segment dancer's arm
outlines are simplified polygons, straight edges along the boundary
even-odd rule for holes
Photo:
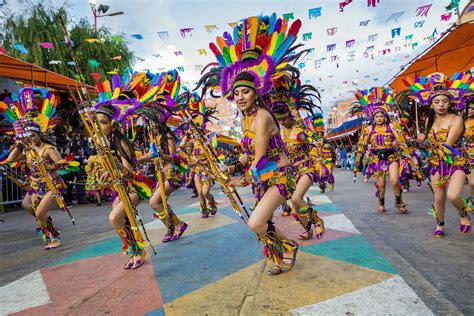
[[[21,150],[17,147],[15,147],[10,153],[6,159],[1,163],[4,164],[11,162],[16,162],[21,161],[26,159],[26,155],[24,154],[22,150]]]

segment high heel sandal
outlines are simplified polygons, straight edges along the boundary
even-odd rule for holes
[[[165,233],[164,238],[162,240],[163,243],[169,242],[173,240],[173,235],[168,234],[170,233]]]
[[[134,256],[132,255],[129,259],[129,261],[124,265],[124,269],[128,270],[132,268],[134,264]]]
[[[49,241],[47,245],[44,249],[47,250],[58,248],[60,244],[60,239],[53,239]]]
[[[314,223],[314,227],[315,235],[318,240],[322,239],[325,233],[325,231],[324,222],[322,218],[318,217],[319,219]],[[320,228],[321,232],[319,233],[317,233],[317,228]]]
[[[307,230],[303,233],[298,236],[298,239],[303,240],[308,240],[312,238],[313,236],[313,230],[310,228],[311,229]]]
[[[470,224],[468,225],[460,224],[459,230],[460,230],[461,235],[469,235],[471,233],[472,229],[472,225]],[[468,216],[466,213],[467,218],[470,220],[469,214]]]
[[[270,268],[271,269],[267,271],[268,275],[273,276],[288,272],[293,268],[296,262],[296,258],[299,247],[299,246],[295,241],[291,241],[295,244],[295,250],[294,248],[293,254],[291,258],[283,257],[280,265],[275,265]],[[290,260],[290,262],[288,263],[284,263],[284,260]]]
[[[188,224],[184,222],[183,221],[179,228],[177,234],[173,235],[172,240],[173,241],[180,239],[182,235],[183,235],[186,230],[188,226]]]
[[[383,206],[379,206],[377,210],[378,213],[385,213],[385,207]]]
[[[408,212],[406,206],[406,204],[402,203],[400,204],[395,204],[395,208],[396,206],[399,210],[400,214],[406,214]]]
[[[406,214],[407,212],[406,204],[402,201],[402,197],[401,195],[399,196],[395,196],[395,201],[394,206],[399,210],[400,214]]]
[[[210,214],[210,210],[208,208],[204,208],[202,209],[201,210],[201,218],[208,218]]]
[[[145,263],[146,251],[147,250],[143,249],[137,254],[141,257],[139,259],[134,262],[132,267],[130,268],[133,270],[134,270],[140,267]],[[134,255],[132,258],[133,258],[136,256]]]
[[[218,210],[217,204],[215,200],[216,199],[212,199],[209,203],[210,205],[210,215],[211,215],[215,216]]]
[[[436,238],[440,238],[444,237],[444,230],[438,229],[438,227],[436,227],[436,228],[432,233],[432,237]],[[438,226],[443,227],[444,227],[444,221],[439,221],[437,224]]]

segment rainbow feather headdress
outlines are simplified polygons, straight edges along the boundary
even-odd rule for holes
[[[115,113],[107,113],[115,120],[121,122],[125,120],[131,113],[146,103],[154,100],[160,87],[158,83],[163,82],[162,78],[162,74],[156,74],[141,72],[132,73],[127,70],[121,77],[116,74],[112,76],[111,82],[107,80],[100,82],[96,76],[96,88],[99,93],[99,97],[98,101],[93,107],[100,112],[104,105],[109,105],[115,108]]]
[[[457,106],[458,110],[462,110],[465,106],[466,100],[462,97],[466,91],[474,89],[474,82],[469,73],[455,73],[452,78],[449,78],[441,72],[431,74],[426,77],[415,76],[414,78],[405,78],[403,81],[408,88],[414,92],[419,101],[422,105],[429,106],[433,98],[439,95],[444,95],[449,97],[451,101],[457,102]]]
[[[366,113],[367,117],[371,118],[378,112],[383,112],[386,116],[390,112],[392,108],[392,104],[394,103],[394,99],[391,94],[389,89],[380,87],[374,87],[370,89],[361,90],[357,90],[355,96],[359,104]]]
[[[209,122],[211,118],[215,119],[214,115],[217,111],[215,107],[206,107],[204,99],[197,93],[195,92],[186,91],[179,96],[179,102],[181,107],[186,109],[192,117],[194,121],[202,130],[206,129],[207,122]],[[180,126],[180,130],[186,130],[190,127],[185,123]]]
[[[320,94],[314,86],[310,85],[302,85],[300,80],[297,78],[290,78],[289,76],[285,75],[274,81],[274,85],[272,90],[265,99],[270,104],[270,108],[275,117],[279,118],[292,117],[291,110],[306,110],[312,117],[317,111],[322,112],[321,106],[316,105],[316,102],[320,102]]]
[[[22,131],[26,125],[30,125],[31,129],[39,133],[45,133],[49,128],[53,128],[59,121],[59,117],[55,115],[56,112],[57,100],[54,94],[46,88],[44,89],[38,87],[36,88],[24,88],[20,90],[18,94],[13,93],[11,99],[6,97],[5,101],[0,101],[0,112],[13,126],[16,132]],[[36,128],[31,125],[37,125]]]
[[[255,89],[258,94],[264,95],[271,91],[273,80],[298,69],[290,64],[296,61],[305,51],[295,54],[293,52],[303,44],[293,46],[301,26],[301,20],[295,20],[289,27],[287,19],[278,18],[274,12],[271,16],[248,17],[234,27],[232,34],[226,32],[221,36],[217,37],[216,43],[209,43],[210,49],[214,54],[218,62],[208,65],[204,71],[208,70],[198,83],[197,88],[204,85],[203,96],[208,88],[214,89],[220,84],[221,95],[231,99],[233,90],[236,85],[235,79],[241,72],[248,72],[253,78],[255,82],[239,82],[238,85],[250,86]],[[210,65],[211,69],[207,70]]]
[[[324,133],[324,121],[322,113],[316,113],[313,115],[311,115],[305,118],[305,122],[308,127],[312,132],[317,133]]]
[[[165,124],[172,115],[175,114],[180,103],[179,97],[180,87],[180,78],[179,73],[175,70],[168,70],[170,71],[160,73],[157,82],[156,80],[156,85],[158,88],[156,93],[152,100],[144,104],[144,109],[148,108],[152,108],[156,115],[158,120],[155,120],[155,123],[160,124]]]
[[[166,105],[171,112],[177,104],[180,90],[180,78],[179,73],[175,70],[169,70],[171,71],[164,72],[159,75],[159,78],[156,84],[158,88],[154,101],[164,106]]]

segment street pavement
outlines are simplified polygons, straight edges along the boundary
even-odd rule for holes
[[[215,217],[200,219],[198,202],[188,190],[178,190],[169,201],[177,214],[191,226],[181,239],[171,243],[160,243],[165,231],[163,225],[152,218],[152,211],[145,202],[138,207],[157,255],[148,252],[146,264],[136,271],[125,271],[122,267],[127,258],[120,253],[121,243],[108,222],[109,205],[98,207],[94,205],[76,206],[72,208],[77,224],[73,227],[65,214],[53,210],[52,216],[62,231],[61,248],[43,252],[41,240],[35,231],[33,218],[23,210],[0,214],[0,226],[0,297],[0,314],[36,315],[40,314],[63,315],[67,314],[84,315],[117,314],[140,315],[309,315],[439,315],[474,314],[474,300],[471,282],[473,274],[469,264],[473,261],[472,236],[461,237],[457,231],[458,220],[453,209],[448,209],[447,235],[443,240],[430,237],[435,220],[427,212],[433,197],[427,188],[415,189],[404,196],[410,210],[407,215],[399,215],[392,206],[392,192],[387,191],[388,214],[377,214],[373,186],[360,178],[354,186],[351,172],[336,170],[336,191],[321,195],[316,185],[310,189],[309,196],[318,207],[326,225],[326,236],[321,240],[302,241],[295,268],[291,272],[275,277],[268,276],[266,272],[270,265],[263,258],[260,244],[231,208],[224,194],[214,189],[220,210]],[[291,217],[280,217],[278,211],[274,217],[277,226],[293,239],[302,231]],[[248,205],[252,200],[249,188],[239,189]]]

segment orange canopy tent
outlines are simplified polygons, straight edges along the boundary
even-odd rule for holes
[[[389,81],[391,87],[398,92],[400,92],[408,88],[401,81],[407,77],[421,76],[425,76],[435,72],[441,72],[451,77],[455,72],[462,72],[467,70],[474,66],[474,23],[464,23],[447,31],[445,35],[429,48],[425,54],[417,59],[407,68]]]
[[[51,88],[57,90],[68,92],[70,88],[75,91],[76,89],[81,87],[81,83],[78,81],[52,71],[39,67],[35,65],[7,55],[0,54],[0,77],[5,77],[33,86],[38,86]],[[87,90],[91,95],[95,95],[95,89],[93,86],[87,85]]]

